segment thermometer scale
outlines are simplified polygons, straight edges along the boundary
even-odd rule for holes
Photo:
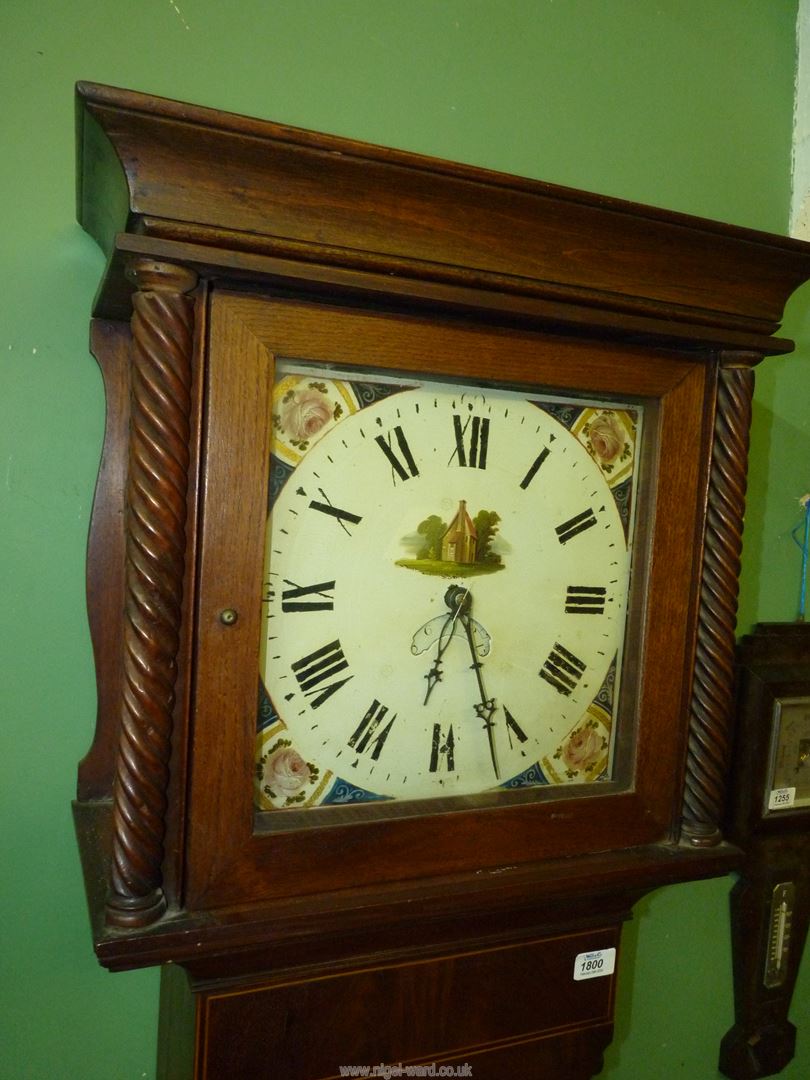
[[[775,885],[771,900],[768,940],[764,977],[765,988],[772,989],[782,985],[785,980],[790,948],[791,924],[795,894],[795,887],[792,881]]]

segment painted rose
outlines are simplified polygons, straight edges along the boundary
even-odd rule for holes
[[[327,397],[318,389],[310,387],[291,393],[282,403],[280,411],[281,426],[291,440],[300,442],[311,439],[333,416],[333,409]]]
[[[585,771],[596,763],[604,749],[603,738],[595,728],[590,726],[585,726],[574,731],[562,749],[562,759],[569,770]]]
[[[601,413],[590,425],[588,433],[593,451],[600,460],[607,463],[613,461],[623,450],[625,443],[625,434],[617,418],[612,413]]]
[[[298,793],[310,779],[310,768],[297,751],[289,747],[281,747],[268,756],[264,769],[264,781],[276,795],[289,797]]]

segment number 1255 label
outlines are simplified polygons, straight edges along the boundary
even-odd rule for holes
[[[576,956],[574,965],[573,980],[578,981],[610,975],[614,972],[616,957],[616,947],[606,949],[581,953]]]

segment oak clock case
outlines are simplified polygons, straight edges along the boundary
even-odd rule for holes
[[[806,245],[712,222],[97,85],[78,86],[79,219],[108,255],[90,333],[107,391],[107,428],[88,551],[88,601],[100,696],[96,736],[80,768],[75,816],[98,959],[112,969],[164,964],[158,1075],[328,1077],[344,1062],[474,1063],[476,1078],[549,1073],[572,1080],[596,1074],[610,1037],[620,925],[649,888],[726,872],[743,856],[723,835],[733,710],[731,677],[753,367],[792,346],[775,336],[787,296],[810,275]],[[785,713],[783,746],[796,737]],[[537,978],[555,991],[538,1000]]]

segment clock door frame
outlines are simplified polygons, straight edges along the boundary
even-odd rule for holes
[[[703,358],[685,358],[670,351],[555,338],[533,332],[423,316],[216,291],[212,294],[206,380],[207,422],[203,439],[199,568],[196,639],[193,754],[190,777],[186,902],[196,908],[234,905],[246,889],[258,900],[459,874],[615,849],[675,843],[677,823],[671,808],[678,805],[685,767],[684,712],[688,705],[697,602],[695,591],[704,515],[701,496],[708,477],[688,448],[708,440],[713,392],[711,373]],[[371,803],[352,809],[351,821],[327,811],[276,811],[293,817],[298,827],[273,829],[273,811],[262,815],[268,829],[257,828],[253,808],[254,746],[261,586],[264,550],[272,366],[276,356],[358,365],[479,380],[501,380],[547,390],[622,395],[645,403],[648,434],[634,587],[628,623],[626,688],[635,702],[625,718],[624,738],[633,744],[624,782],[544,790],[509,806],[488,794],[464,798],[464,808],[439,813],[439,803],[424,799],[419,816],[392,816],[390,805]],[[222,611],[239,611],[237,622],[222,623]]]

